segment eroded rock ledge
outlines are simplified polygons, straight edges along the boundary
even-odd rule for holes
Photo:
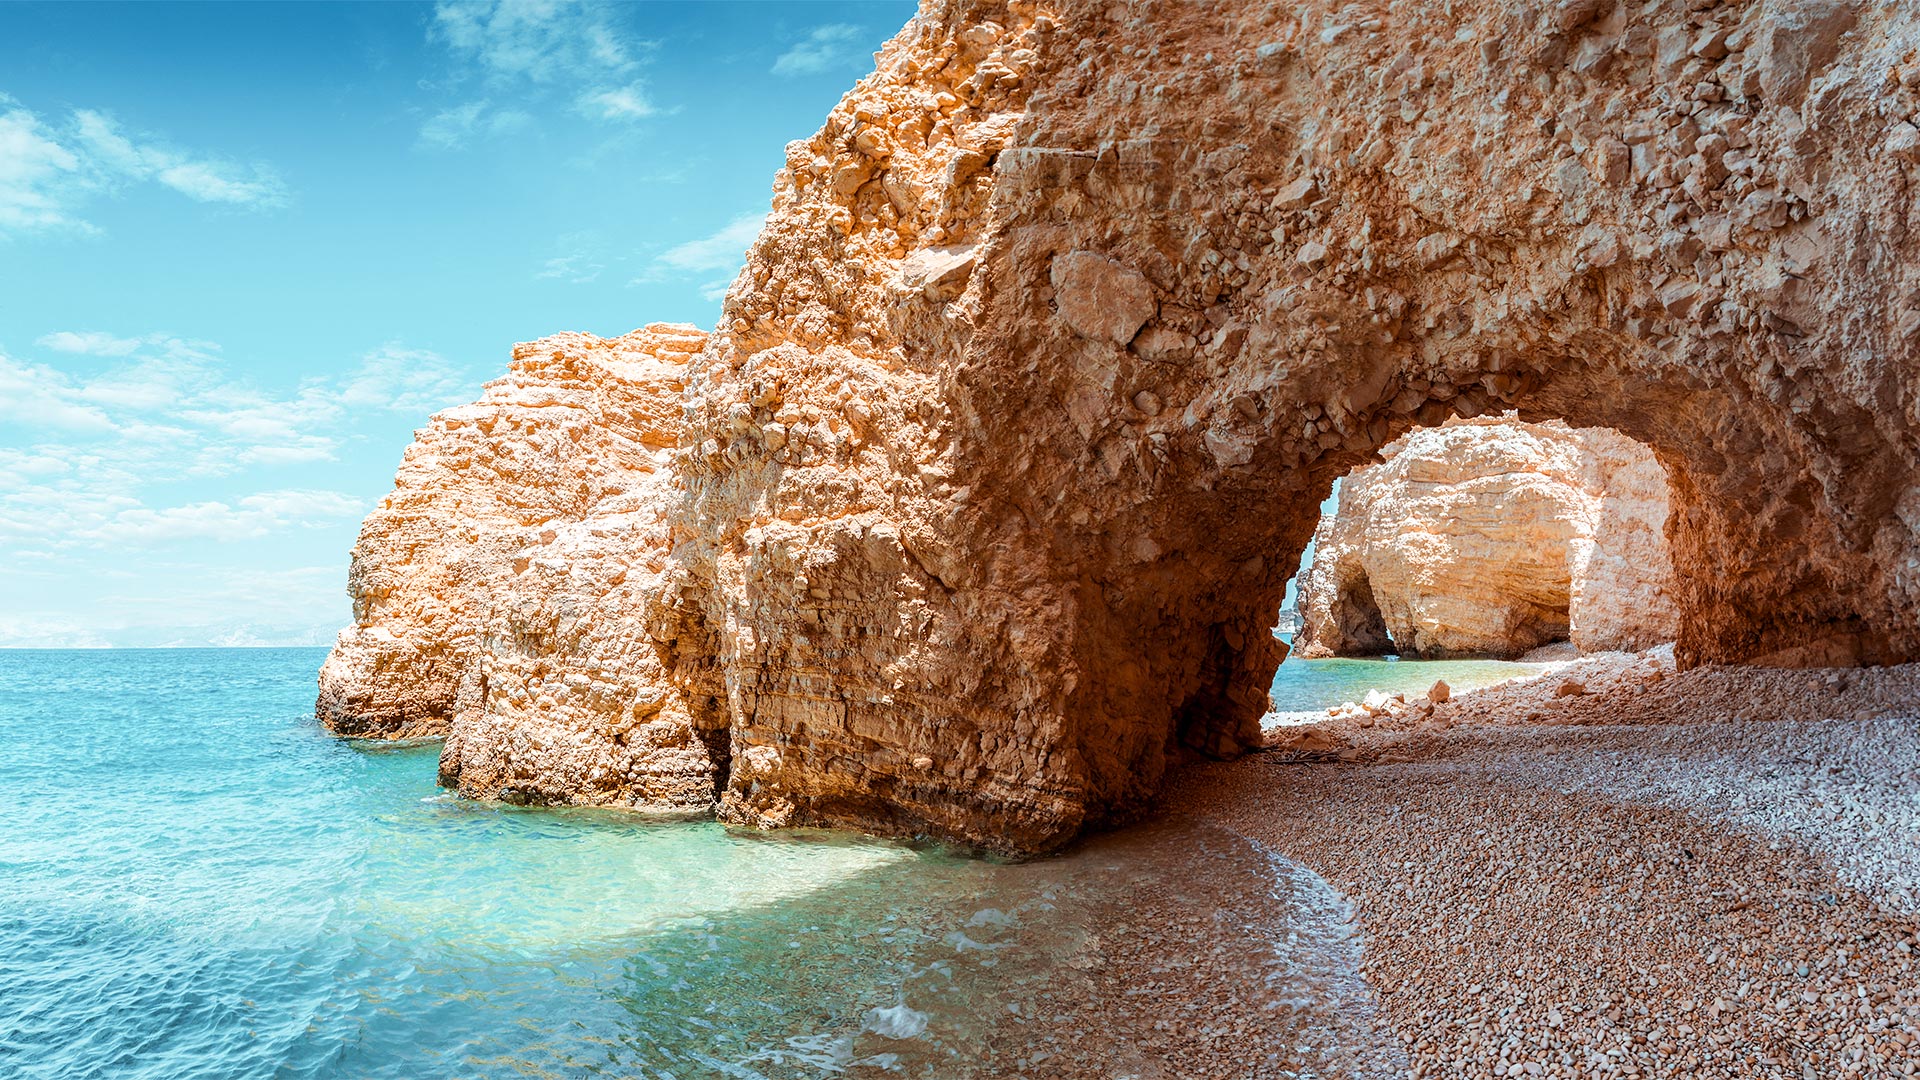
[[[1315,534],[1315,561],[1302,578],[1299,603],[1305,626],[1293,646],[1301,656],[1362,656],[1395,653],[1408,658],[1492,657],[1510,660],[1546,643],[1570,641],[1584,652],[1644,649],[1674,639],[1679,615],[1671,599],[1672,569],[1663,533],[1668,510],[1668,478],[1647,449],[1612,431],[1484,419],[1415,430],[1381,450],[1384,463],[1355,470],[1341,484],[1337,512],[1323,517]]]
[[[324,674],[320,713],[334,729],[375,735],[447,730],[444,773],[467,794],[643,806],[718,800],[729,821],[850,824],[1038,851],[1143,806],[1177,753],[1231,754],[1254,743],[1280,646],[1265,632],[1331,483],[1410,428],[1499,411],[1617,430],[1652,447],[1672,478],[1671,542],[1682,661],[1881,663],[1920,656],[1919,261],[1914,255],[1920,17],[1911,6],[1829,2],[1251,5],[1234,2],[1033,4],[930,0],[812,139],[790,145],[768,220],[710,338],[656,328],[609,342],[571,336],[523,349],[508,380],[426,428],[355,552],[356,618]]]

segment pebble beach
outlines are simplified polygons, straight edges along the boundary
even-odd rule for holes
[[[1380,1018],[1414,1077],[1871,1077],[1920,1075],[1920,733],[1915,666],[1842,672],[1705,669],[1679,673],[1660,653],[1600,657],[1478,692],[1281,730],[1272,751],[1238,762],[1190,766],[1172,784],[1165,812],[1230,829],[1319,874],[1352,905],[1362,945],[1360,967]]]

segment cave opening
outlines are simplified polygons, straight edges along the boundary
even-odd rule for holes
[[[1509,413],[1412,430],[1382,447],[1375,463],[1360,465],[1333,481],[1315,529],[1285,590],[1273,634],[1289,648],[1272,681],[1271,710],[1282,715],[1338,706],[1380,687],[1422,691],[1435,677],[1469,685],[1535,671],[1534,666],[1594,652],[1636,652],[1671,642],[1679,631],[1667,527],[1670,478],[1648,446],[1609,428],[1574,428],[1560,421],[1529,423]],[[1421,664],[1389,670],[1384,665],[1403,661],[1461,661],[1457,669]]]
[[[1510,414],[1416,430],[1382,447],[1378,462],[1360,466],[1336,482],[1284,595],[1281,622],[1297,631],[1296,651],[1308,656],[1514,659],[1537,648],[1565,643],[1584,651],[1633,651],[1672,640],[1679,629],[1667,526],[1671,479],[1648,446],[1609,428],[1573,428],[1562,422],[1527,423]]]
[[[1343,623],[1342,634],[1358,648],[1369,654],[1398,655],[1397,647],[1392,640],[1365,571],[1361,571],[1351,577],[1340,581],[1335,602]]]

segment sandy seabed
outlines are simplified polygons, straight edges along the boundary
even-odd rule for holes
[[[1193,766],[1177,775],[1166,798],[1167,818],[1223,826],[1315,871],[1352,903],[1363,939],[1360,966],[1383,1037],[1400,1048],[1412,1076],[1880,1077],[1920,1075],[1920,664],[1851,671],[1673,670],[1666,654],[1606,655],[1430,706],[1425,703],[1284,730],[1273,751],[1236,762]],[[1194,1061],[1192,1075],[1235,1075]]]

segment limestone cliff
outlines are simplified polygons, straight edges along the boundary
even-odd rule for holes
[[[468,794],[611,801],[606,777],[705,751],[724,818],[761,824],[846,823],[1040,850],[1144,805],[1179,752],[1227,754],[1254,743],[1280,646],[1265,631],[1331,482],[1413,427],[1497,411],[1615,429],[1652,447],[1668,470],[1680,661],[1879,662],[1920,656],[1920,387],[1916,180],[1920,180],[1920,11],[1819,0],[1400,4],[930,0],[812,138],[788,146],[769,221],[677,392],[663,376],[646,403],[588,363],[576,385],[580,439],[537,428],[523,474],[438,463],[439,449],[519,455],[520,428],[426,433],[356,553],[357,620],[330,666],[321,712],[340,730],[391,731],[452,719],[444,772]],[[499,646],[530,672],[500,712],[480,649]],[[616,732],[628,699],[663,724],[660,746],[637,751]],[[604,467],[645,510],[600,511],[592,478]],[[525,557],[507,593],[452,584]],[[617,446],[646,447],[651,484],[628,479]],[[550,528],[555,564],[535,568],[533,545]]]
[[[392,737],[447,735],[441,776],[467,794],[515,800],[707,808],[727,741],[695,729],[679,694],[670,692],[662,659],[634,618],[668,557],[667,517],[682,495],[669,465],[682,428],[678,399],[706,335],[689,327],[655,325],[613,340],[569,333],[517,347],[508,376],[488,385],[480,402],[439,413],[416,435],[390,494],[363,525],[350,580],[356,618],[321,671],[319,713],[334,731]]]
[[[1300,604],[1305,626],[1294,647],[1303,656],[1362,655],[1396,652],[1405,657],[1515,657],[1548,642],[1571,640],[1584,651],[1642,649],[1675,638],[1679,615],[1671,598],[1672,570],[1662,531],[1667,513],[1666,473],[1647,449],[1606,429],[1571,429],[1562,424],[1451,421],[1444,427],[1413,431],[1382,450],[1383,463],[1357,470],[1341,484],[1338,511],[1324,518],[1315,534],[1315,561],[1301,582]]]

